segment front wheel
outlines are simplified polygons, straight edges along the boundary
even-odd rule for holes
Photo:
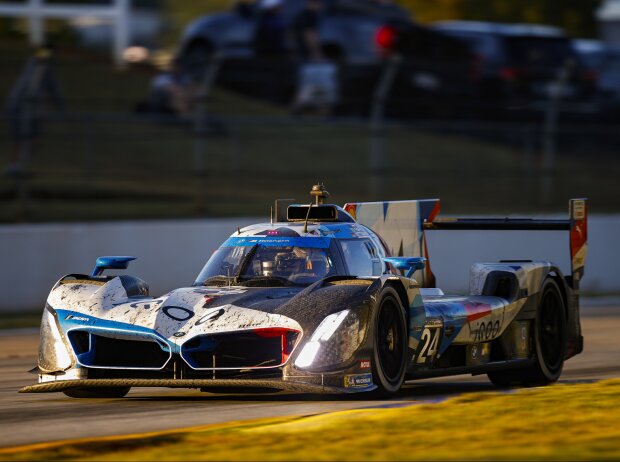
[[[378,296],[379,304],[374,317],[374,346],[373,379],[378,388],[379,393],[392,394],[399,390],[404,380],[406,370],[408,342],[406,314],[397,292],[392,287],[385,287]]]
[[[96,387],[94,388],[80,388],[70,389],[62,392],[67,396],[73,398],[122,398],[130,391],[130,387]]]
[[[543,284],[541,300],[537,310],[537,314],[535,322],[534,337],[535,362],[533,366],[525,369],[489,373],[488,376],[492,383],[499,387],[516,386],[533,386],[546,385],[557,381],[562,372],[567,345],[566,310],[560,290],[556,282],[549,277]]]

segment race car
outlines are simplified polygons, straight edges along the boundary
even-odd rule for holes
[[[395,394],[406,380],[467,373],[486,374],[497,386],[542,385],[558,381],[565,360],[583,351],[579,314],[579,283],[584,273],[587,239],[587,200],[572,199],[568,220],[514,219],[438,219],[439,199],[347,204],[343,207],[323,203],[328,194],[321,184],[312,189],[316,203],[278,206],[270,222],[237,229],[209,259],[193,284],[154,298],[143,280],[129,275],[103,275],[106,270],[126,269],[133,257],[98,257],[93,274],[72,274],[62,277],[50,292],[42,318],[38,366],[34,370],[40,381],[21,392],[61,392],[76,398],[125,396],[132,387],[196,388],[208,392],[274,391],[341,393],[374,391],[382,395]],[[516,260],[474,264],[471,269],[469,295],[446,296],[436,286],[429,262],[426,234],[435,230],[567,230],[571,259],[571,274],[565,277],[556,264],[546,261]]]

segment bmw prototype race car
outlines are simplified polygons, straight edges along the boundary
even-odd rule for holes
[[[281,390],[309,392],[356,392],[376,390],[384,394],[397,392],[405,380],[467,373],[487,375],[498,386],[547,384],[558,380],[565,360],[583,351],[578,300],[586,253],[587,215],[585,199],[571,199],[569,220],[491,219],[438,219],[439,200],[430,200],[347,204],[342,207],[322,203],[327,191],[315,185],[316,205],[289,205],[285,216],[276,212],[276,220],[236,230],[209,259],[192,286],[177,289],[158,297],[150,296],[147,284],[135,276],[102,274],[107,269],[125,269],[133,257],[99,257],[92,275],[73,274],[62,277],[49,294],[42,319],[38,367],[39,383],[25,388],[21,392],[62,392],[72,397],[122,397],[133,387],[197,388],[204,391]],[[555,264],[545,261],[503,261],[472,265],[469,295],[446,296],[437,287],[429,263],[425,233],[436,229],[567,230],[572,273],[565,277]]]

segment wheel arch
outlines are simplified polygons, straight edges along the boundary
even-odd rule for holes
[[[550,278],[555,281],[558,287],[563,301],[566,318],[568,320],[570,316],[569,310],[568,295],[565,281],[561,272],[557,267],[551,267],[545,278],[543,279],[541,287],[541,297],[542,295],[542,287],[544,286],[546,279]]]
[[[398,280],[390,279],[385,282],[384,287],[392,287],[396,291],[399,296],[401,302],[408,316],[409,299],[408,298],[407,293],[403,284],[402,281]]]
[[[408,295],[402,280],[398,279],[389,279],[385,282],[384,286],[390,287],[394,289],[397,293],[399,297],[403,307],[405,314],[406,324],[408,336],[410,333],[410,314],[409,309],[410,303]]]

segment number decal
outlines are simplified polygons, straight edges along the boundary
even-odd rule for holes
[[[198,326],[208,321],[212,321],[215,320],[221,316],[225,313],[225,310],[220,308],[220,309],[211,310],[206,314],[196,321],[195,326]]]
[[[162,312],[170,318],[179,321],[186,321],[192,318],[195,314],[194,312],[188,309],[183,307],[171,306],[167,306],[162,308]]]
[[[152,307],[156,307],[160,305],[163,301],[164,300],[158,299],[147,302],[136,302],[129,305],[132,308],[141,308],[147,310],[148,310]]]
[[[422,348],[419,352],[416,362],[419,363],[426,363],[434,358],[439,348],[439,342],[441,327],[431,328],[426,327],[423,331],[421,339]]]

